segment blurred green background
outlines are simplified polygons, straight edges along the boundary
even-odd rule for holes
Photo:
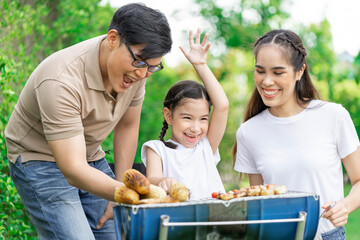
[[[106,33],[108,25],[116,8],[97,0],[59,0],[55,1],[37,0],[1,0],[0,5],[0,83],[1,90],[0,101],[0,239],[37,239],[35,230],[27,216],[18,194],[10,178],[4,138],[4,130],[20,92],[30,74],[41,61],[53,52],[95,36]],[[220,147],[221,161],[218,168],[227,190],[240,186],[239,175],[232,170],[231,149],[235,139],[235,133],[242,121],[245,104],[253,87],[253,73],[254,59],[252,55],[252,44],[257,37],[274,28],[282,28],[292,16],[281,7],[291,0],[270,0],[266,1],[244,0],[236,1],[242,8],[221,9],[214,0],[193,0],[199,7],[198,15],[207,21],[212,28],[202,30],[210,33],[212,46],[223,46],[221,53],[209,57],[209,64],[228,96],[230,103],[230,108],[227,129]],[[359,135],[360,127],[360,51],[356,56],[338,55],[334,52],[330,23],[325,17],[322,21],[306,26],[299,23],[292,29],[302,37],[308,50],[308,61],[312,78],[325,100],[341,103],[350,113]],[[189,79],[199,80],[190,64],[181,61],[176,67],[167,66],[165,61],[165,69],[149,78],[146,87],[147,91],[143,107],[138,146],[135,162],[141,162],[140,149],[144,141],[158,138],[162,125],[162,101],[169,87],[179,80]],[[359,209],[351,214],[347,226],[347,238],[354,239],[360,235],[359,229],[356,225],[360,218]],[[111,134],[101,147],[106,151],[108,161],[113,162]],[[257,14],[257,22],[243,16],[247,10]],[[349,191],[350,187],[348,179],[345,174],[345,193]],[[183,32],[185,39],[188,33]],[[172,29],[173,34],[178,29]]]

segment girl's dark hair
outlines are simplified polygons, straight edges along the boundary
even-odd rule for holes
[[[159,11],[148,7],[141,3],[132,3],[120,7],[114,14],[110,24],[107,30],[115,29],[123,39],[131,45],[145,44],[145,46],[140,53],[139,57],[144,60],[154,58],[161,57],[167,53],[170,52],[172,44],[171,31],[166,16]]]
[[[197,82],[189,80],[184,80],[178,82],[171,87],[168,92],[164,100],[163,107],[169,109],[172,113],[176,108],[176,107],[180,106],[185,103],[187,99],[206,99],[209,104],[209,112],[212,104],[208,94],[204,86]],[[170,142],[165,142],[164,137],[168,128],[168,124],[164,118],[162,129],[159,138],[167,147],[176,149],[176,145]]]
[[[307,52],[303,45],[303,42],[297,34],[289,30],[278,29],[270,31],[263,35],[262,37],[258,38],[254,45],[254,51],[255,61],[257,58],[257,54],[263,46],[272,45],[277,45],[287,59],[290,65],[292,66],[295,73],[300,70],[305,65],[306,66],[303,74],[300,80],[296,82],[295,88],[296,98],[300,106],[314,99],[321,99],[320,93],[316,89],[311,80],[308,69],[308,65],[306,59]],[[256,87],[245,109],[244,122],[255,116],[268,108],[264,103]],[[234,164],[236,157],[236,140],[232,150]]]

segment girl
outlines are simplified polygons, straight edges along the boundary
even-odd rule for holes
[[[206,63],[207,53],[210,46],[207,42],[208,34],[205,35],[203,40],[200,44],[200,38],[201,30],[198,29],[194,43],[192,30],[189,34],[190,51],[187,53],[183,47],[180,48],[185,56],[193,66],[205,86],[193,81],[180,81],[170,88],[164,100],[163,114],[164,118],[163,127],[159,139],[146,142],[142,148],[142,159],[147,168],[147,176],[152,184],[157,185],[169,192],[172,185],[178,181],[184,183],[190,190],[190,199],[195,200],[211,197],[211,192],[225,192],[220,176],[215,166],[220,160],[218,149],[219,144],[223,136],[226,126],[229,104],[226,96],[221,86],[209,68]],[[172,130],[172,135],[170,141],[164,141],[164,136],[169,125]],[[213,110],[210,121],[210,115],[211,102],[213,105]]]
[[[320,220],[318,231],[324,239],[345,239],[345,232],[343,226],[347,223],[348,214],[360,207],[360,181],[359,140],[353,124],[349,114],[341,105],[319,100],[319,95],[311,81],[306,60],[306,51],[300,38],[293,32],[286,30],[272,30],[261,37],[255,42],[254,53],[256,62],[254,76],[256,87],[246,108],[245,121],[238,130],[236,135],[237,143],[234,169],[239,172],[249,173],[250,185],[268,184],[272,183],[286,185],[288,189],[319,194],[322,207],[327,207],[332,202],[337,202],[331,209],[325,212]],[[342,163],[344,164],[353,186],[349,195],[344,199],[343,186]]]

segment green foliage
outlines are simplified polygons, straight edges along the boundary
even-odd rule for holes
[[[349,214],[348,220],[346,226],[345,224],[346,232],[346,238],[351,240],[355,240],[359,239],[360,233],[359,223],[360,221],[360,209],[358,209],[353,212]],[[344,196],[347,196],[349,193],[351,189],[351,184],[346,184],[344,187]]]
[[[22,7],[15,1],[2,1],[0,4],[0,10],[2,13],[11,12],[11,14],[2,14],[0,18],[1,30],[0,41],[2,46],[0,49],[0,86],[1,90],[0,103],[0,193],[0,239],[36,239],[35,228],[31,225],[28,217],[25,211],[15,187],[10,178],[8,162],[6,155],[6,148],[4,136],[4,130],[9,119],[13,108],[17,100],[17,93],[22,87],[23,79],[25,72],[24,66],[28,66],[28,58],[26,51],[25,42],[16,42],[15,39],[25,39],[29,29],[30,19],[35,16],[36,12],[28,6]],[[20,57],[23,61],[17,61]]]
[[[308,47],[309,51],[308,61],[310,72],[317,80],[327,82],[328,86],[328,95],[330,100],[334,99],[333,98],[333,86],[337,79],[334,78],[334,68],[336,61],[336,57],[333,48],[332,42],[331,27],[329,22],[326,19],[318,24],[311,24],[309,28],[302,30],[302,39],[304,39],[304,44]]]
[[[235,141],[235,134],[237,129],[243,121],[242,117],[245,103],[249,97],[254,85],[248,85],[249,79],[252,79],[254,60],[250,51],[246,52],[232,47],[228,52],[227,56],[221,57],[221,65],[218,66],[216,61],[211,59],[213,72],[220,82],[229,99],[229,111],[226,131],[219,147],[220,154],[222,159],[218,166],[219,171],[222,173],[224,179],[230,178],[229,182],[233,180],[231,175],[235,173],[232,169],[232,147]],[[226,72],[226,74],[222,73]]]
[[[252,52],[252,45],[257,38],[273,28],[280,28],[285,19],[289,18],[289,15],[282,7],[283,0],[255,1],[257,0],[238,0],[230,7],[224,8],[220,6],[221,1],[211,0],[195,0],[201,8],[200,14],[215,28],[210,30],[216,44],[221,44],[225,45],[227,50],[234,48],[236,48],[246,53]],[[226,79],[226,74],[231,73],[231,71],[224,71],[220,75]],[[229,51],[223,51],[221,58],[225,58]],[[252,82],[252,73],[247,76],[249,82]],[[219,81],[220,81],[224,78],[220,78]]]
[[[35,229],[31,224],[22,204],[21,200],[10,177],[9,170],[8,161],[6,157],[6,150],[4,136],[4,129],[9,119],[12,110],[17,98],[12,88],[11,83],[16,77],[17,73],[14,67],[14,62],[10,60],[1,54],[0,55],[0,83],[2,95],[1,94],[0,115],[0,162],[0,193],[1,191],[0,200],[0,239],[35,239],[36,237]]]
[[[334,86],[334,91],[333,95],[334,99],[335,102],[339,103],[348,110],[356,128],[358,136],[360,136],[360,97],[359,93],[360,91],[360,84],[356,83],[355,81],[345,80],[341,82],[337,82]]]
[[[353,65],[355,70],[354,74],[355,76],[355,81],[358,83],[360,83],[360,50],[359,52],[355,58],[354,61]]]
[[[280,27],[284,19],[288,18],[289,14],[284,11],[281,7],[283,0],[256,1],[257,0],[238,0],[228,8],[219,7],[221,1],[209,0],[195,0],[201,7],[200,14],[211,23],[215,25],[215,38],[223,39],[227,47],[236,47],[247,51],[253,42],[254,42],[255,38],[270,30],[272,26]]]

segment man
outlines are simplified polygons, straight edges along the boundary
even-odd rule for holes
[[[122,186],[121,178],[125,170],[131,168],[136,151],[142,103],[144,98],[146,78],[163,68],[161,57],[170,51],[172,43],[169,25],[165,16],[160,12],[140,4],[128,4],[118,9],[115,13],[109,27],[107,35],[100,36],[80,43],[52,54],[39,65],[31,75],[19,98],[5,132],[11,176],[29,214],[32,222],[36,227],[40,239],[115,239],[111,205],[116,187]],[[105,159],[105,154],[101,148],[101,142],[114,130],[113,144],[116,180]]]

